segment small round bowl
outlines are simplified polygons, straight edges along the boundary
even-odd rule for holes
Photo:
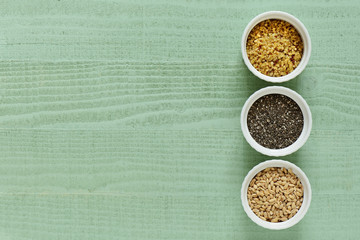
[[[298,167],[296,165],[284,160],[268,160],[257,165],[249,171],[242,184],[241,193],[242,207],[243,205],[244,210],[250,219],[258,225],[265,228],[273,230],[279,230],[289,228],[293,226],[299,222],[305,215],[309,208],[311,201],[311,197],[312,195],[310,182],[304,172]],[[286,221],[277,223],[268,222],[261,219],[253,212],[249,205],[247,195],[248,188],[251,180],[255,177],[258,172],[270,167],[283,167],[287,169],[291,169],[295,175],[299,178],[303,186],[303,201],[301,206],[297,213],[293,217]]]
[[[310,36],[306,28],[302,22],[295,17],[287,13],[279,11],[270,11],[261,14],[252,19],[245,29],[242,36],[242,40],[241,47],[243,60],[248,68],[253,74],[262,79],[269,82],[278,83],[284,82],[294,78],[300,74],[305,68],[310,58],[311,52],[311,41]],[[257,70],[250,62],[247,55],[246,47],[248,36],[252,29],[259,23],[268,19],[276,19],[283,20],[291,24],[297,30],[301,37],[303,42],[304,47],[303,54],[301,60],[299,64],[293,71],[288,74],[284,76],[278,77],[271,77],[263,74]]]
[[[304,145],[308,138],[310,134],[312,126],[312,117],[309,106],[303,98],[299,94],[292,90],[288,88],[279,86],[269,86],[261,89],[252,94],[247,100],[243,106],[240,118],[242,132],[247,142],[257,151],[265,155],[272,156],[283,156],[288,155],[296,151]],[[287,147],[280,149],[270,149],[263,146],[256,142],[252,136],[249,131],[247,123],[247,118],[249,110],[256,100],[263,96],[267,95],[270,94],[281,94],[286,96],[290,98],[295,101],[300,108],[302,112],[303,116],[303,128],[301,133],[297,140],[293,143]]]

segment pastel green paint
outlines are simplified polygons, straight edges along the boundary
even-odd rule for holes
[[[48,1],[44,0],[24,1],[0,1],[0,239],[274,239],[355,239],[360,233],[358,226],[360,205],[360,165],[358,160],[360,133],[359,95],[360,73],[358,50],[360,29],[358,25],[360,8],[358,1],[240,1],[131,1]],[[255,15],[270,10],[281,10],[296,16],[306,25],[312,40],[312,54],[309,64],[299,77],[281,85],[291,88],[301,94],[310,106],[313,117],[313,129],[307,143],[298,152],[282,158],[296,164],[307,174],[312,186],[313,196],[311,206],[305,218],[294,227],[283,231],[269,231],[256,226],[246,215],[241,206],[240,191],[242,180],[252,167],[269,158],[253,150],[242,136],[239,119],[242,106],[248,97],[259,88],[272,85],[254,77],[242,62],[240,48],[242,30]]]

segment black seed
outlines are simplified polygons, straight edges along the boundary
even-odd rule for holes
[[[303,127],[303,115],[300,108],[295,101],[285,95],[277,94],[268,94],[256,100],[249,110],[247,118],[247,121],[249,132],[256,142],[265,147],[271,149],[281,149],[289,146],[295,142],[301,134]]]

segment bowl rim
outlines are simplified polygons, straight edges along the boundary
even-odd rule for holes
[[[248,24],[245,28],[242,36],[241,45],[242,56],[245,63],[249,70],[256,76],[266,81],[274,83],[279,83],[283,82],[288,81],[298,76],[305,68],[309,61],[311,54],[311,39],[309,33],[306,28],[304,24],[298,19],[294,16],[288,13],[281,11],[269,11],[260,14],[254,17]],[[299,64],[293,71],[288,74],[284,76],[278,77],[271,77],[261,73],[251,64],[248,58],[246,48],[247,39],[250,32],[258,23],[268,19],[278,19],[286,21],[290,23],[297,30],[301,37],[304,45],[303,55],[301,60]]]
[[[262,227],[273,230],[279,230],[289,228],[293,226],[299,222],[306,214],[310,206],[312,195],[311,186],[308,178],[304,172],[300,168],[294,164],[288,161],[277,159],[273,159],[262,162],[252,168],[248,173],[244,179],[241,190],[241,199],[243,208],[247,215],[253,222]],[[277,223],[273,223],[260,219],[251,209],[248,203],[247,192],[248,187],[250,182],[257,173],[269,167],[283,167],[292,170],[294,174],[298,177],[301,182],[303,186],[304,195],[302,205],[298,211],[293,217],[288,220],[284,222]]]

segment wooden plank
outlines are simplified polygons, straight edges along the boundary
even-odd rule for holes
[[[179,1],[134,1],[130,3],[126,1],[58,1],[34,0],[25,2],[20,0],[3,2],[0,11],[2,18],[0,25],[1,59],[7,59],[48,60],[52,61],[67,60],[116,60],[123,59],[137,61],[173,61],[210,62],[221,63],[225,62],[239,63],[241,58],[240,51],[240,43],[243,30],[249,21],[259,13],[275,9],[289,12],[296,16],[305,23],[312,37],[314,53],[311,60],[323,63],[345,62],[354,64],[358,58],[358,52],[354,51],[354,47],[359,45],[359,33],[360,29],[356,27],[359,17],[360,7],[357,0],[348,1],[344,3],[333,0],[316,2],[309,0],[297,2],[289,1],[268,2],[260,1],[234,1],[221,4],[216,1],[201,1],[197,2]]]
[[[96,128],[104,129],[115,128],[129,129],[144,128],[180,129],[189,128],[222,128],[230,129],[239,128],[239,117],[242,105],[251,94],[258,89],[270,85],[254,77],[248,70],[235,64],[177,63],[85,62],[32,62],[16,61],[6,62],[1,62],[0,81],[0,123],[2,127],[19,128],[28,127],[77,129]],[[346,64],[323,65],[318,64],[309,66],[300,77],[284,85],[298,91],[308,102],[313,111],[314,129],[331,129],[356,128],[360,123],[360,107],[357,103],[360,95],[360,65]],[[344,126],[343,121],[348,122]]]
[[[137,193],[155,195],[235,196],[239,194],[243,178],[251,168],[261,161],[272,158],[256,153],[244,139],[240,130],[165,130],[132,130],[127,131],[105,130],[24,130],[2,129],[0,133],[0,165],[0,192],[58,192],[62,193],[71,192],[79,193],[98,192]],[[283,158],[298,164],[308,175],[316,193],[335,193],[360,192],[359,182],[360,177],[357,173],[360,169],[357,158],[359,148],[360,131],[326,131],[314,130],[307,144],[295,154]]]
[[[240,197],[178,197],[174,196],[152,197],[144,197],[135,195],[97,194],[0,194],[0,238],[5,239],[114,239],[215,239],[223,238],[232,239],[266,238],[271,240],[292,238],[293,239],[306,239],[314,237],[318,239],[340,238],[349,239],[360,233],[357,221],[358,217],[360,194],[338,195],[315,195],[309,213],[302,222],[290,229],[279,231],[264,231],[248,219],[239,204]],[[353,210],[348,213],[348,207]]]

